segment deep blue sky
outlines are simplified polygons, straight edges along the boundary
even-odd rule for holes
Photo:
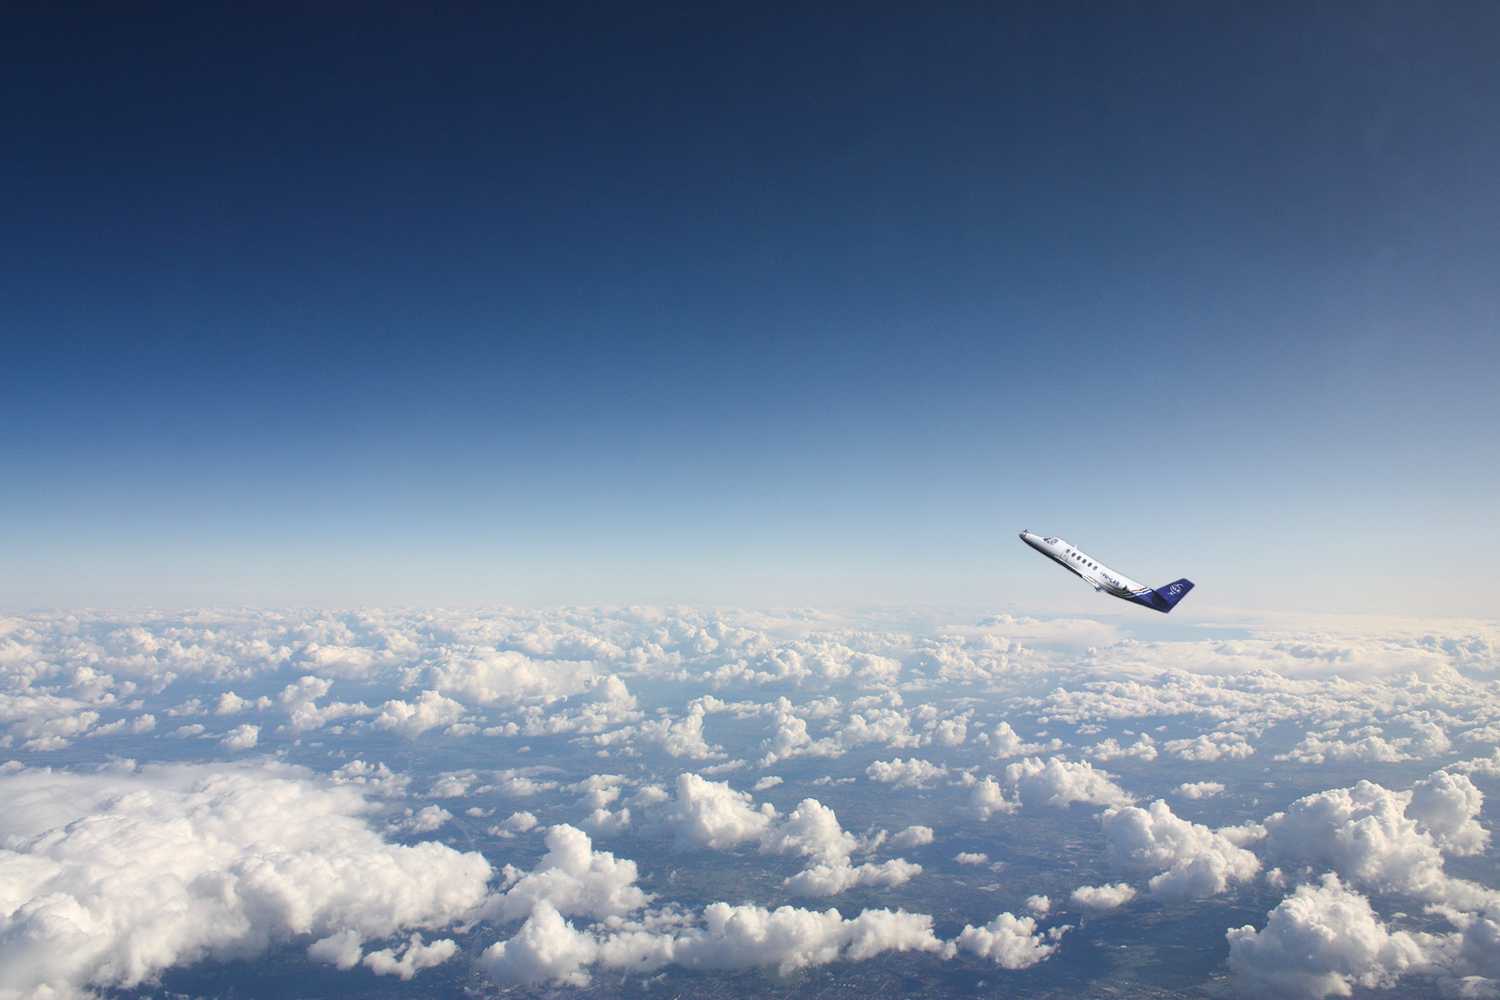
[[[1105,610],[1099,600],[1015,540],[1021,527],[1062,534],[1150,584],[1192,575],[1199,607],[1495,613],[1495,503],[1500,470],[1500,5],[1046,5],[822,14],[784,9],[585,7],[545,13],[199,6],[134,18],[115,11],[0,16],[3,234],[0,244],[0,605],[670,601],[771,604],[935,601]]]

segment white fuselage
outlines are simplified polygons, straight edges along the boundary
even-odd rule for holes
[[[1078,575],[1098,591],[1103,591],[1128,600],[1150,592],[1150,588],[1128,577],[1109,568],[1063,539],[1050,536],[1044,537],[1023,530],[1019,536],[1025,543]]]

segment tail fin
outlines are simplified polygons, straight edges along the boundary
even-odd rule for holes
[[[1193,582],[1184,578],[1150,591],[1142,602],[1163,613],[1169,613],[1194,587]]]

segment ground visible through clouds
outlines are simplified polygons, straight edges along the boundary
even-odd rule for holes
[[[222,995],[913,996],[1500,996],[1500,855],[1490,834],[1500,782],[1500,626],[1486,621],[1244,616],[1214,621],[1016,618],[931,611],[835,613],[628,608],[519,611],[67,613],[0,618],[0,998],[51,995]]]

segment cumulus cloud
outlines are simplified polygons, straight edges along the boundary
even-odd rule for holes
[[[1375,988],[1392,986],[1403,973],[1423,967],[1428,960],[1422,939],[1409,933],[1389,930],[1375,914],[1366,898],[1344,887],[1336,875],[1329,874],[1317,886],[1303,885],[1271,911],[1266,927],[1259,931],[1248,925],[1227,931],[1230,969],[1244,988],[1267,995],[1314,998],[1351,995],[1354,987]]]
[[[155,729],[157,721],[153,714],[145,713],[133,718],[123,717],[111,723],[97,726],[84,735],[91,738],[109,736],[125,733],[132,735],[140,735],[151,732]]]
[[[432,729],[457,723],[463,716],[464,710],[461,704],[433,690],[425,690],[412,702],[393,699],[383,703],[374,723],[377,727],[394,731],[409,738],[414,738]]]
[[[815,896],[909,885],[902,899],[944,892],[945,879],[920,880],[921,867],[898,858],[874,864],[881,848],[923,848],[936,838],[929,826],[888,833],[877,824],[923,818],[894,806],[882,817],[867,807],[896,788],[945,786],[921,799],[965,817],[1085,804],[1100,830],[1057,849],[1108,852],[1109,873],[1156,897],[1206,896],[1247,882],[1256,851],[1277,868],[1259,884],[1284,889],[1333,870],[1350,889],[1406,897],[1396,904],[1423,914],[1392,918],[1392,928],[1445,919],[1455,931],[1427,953],[1444,959],[1442,989],[1463,996],[1494,987],[1500,927],[1495,891],[1447,874],[1489,871],[1482,789],[1500,770],[1494,707],[1500,632],[1493,623],[1290,620],[1234,621],[1234,638],[1139,643],[1088,623],[1002,621],[912,628],[913,615],[873,611],[844,616],[800,609],[766,614],[684,608],[572,608],[541,611],[203,612],[118,616],[89,613],[0,617],[0,747],[30,762],[79,742],[68,763],[119,752],[214,756],[254,752],[281,715],[298,754],[332,773],[296,779],[363,803],[355,814],[374,831],[400,831],[407,842],[441,831],[467,837],[447,809],[486,825],[518,853],[485,912],[498,921],[493,962],[512,981],[563,982],[680,962],[708,935],[705,912],[670,903],[634,905],[642,883],[623,869],[633,831],[653,847],[668,836],[693,849],[739,851],[733,870],[760,869],[754,883],[783,895]],[[1174,805],[1216,794],[1238,820],[1262,798],[1284,802],[1279,774],[1231,764],[1255,756],[1361,765],[1372,787],[1307,795],[1265,822],[1213,829],[1183,820],[1164,805],[1140,806],[1104,768],[1117,759],[1144,788],[1173,788]],[[382,933],[331,920],[291,937],[316,960],[399,976],[437,958],[458,935],[412,920]],[[773,777],[723,783],[731,769],[817,757],[829,763],[781,770],[789,781],[829,788],[834,806],[806,798],[786,815],[735,788],[769,791]],[[459,757],[432,758],[429,740],[401,749],[399,774],[340,737],[373,731],[416,738],[440,733]],[[540,861],[541,817],[595,836],[562,860]],[[677,855],[652,886],[701,888],[702,856]],[[1023,954],[1057,944],[1036,928],[991,927]],[[1414,785],[1410,761],[1450,752],[1453,744],[1468,750]],[[695,762],[697,786],[683,792],[674,762]],[[138,739],[164,718],[184,739]],[[776,684],[783,697],[749,696],[745,685]],[[1057,649],[1057,630],[1097,636]],[[959,926],[991,915],[944,911]],[[508,770],[450,769],[500,759]],[[1018,911],[1040,917],[1051,905],[1037,899]],[[845,831],[839,819],[855,816],[864,835]],[[755,862],[752,851],[796,860]],[[239,955],[216,945],[192,954]],[[533,811],[508,814],[520,796]]]
[[[453,818],[451,813],[436,805],[429,805],[417,810],[406,809],[402,816],[391,824],[392,831],[417,834],[434,832]]]
[[[1126,882],[1094,886],[1081,886],[1073,890],[1070,896],[1071,902],[1076,906],[1095,911],[1105,911],[1118,908],[1133,899],[1137,894],[1135,889]]]
[[[892,846],[899,848],[907,848],[932,844],[936,835],[931,827],[919,825],[908,826],[908,827],[889,838]]]
[[[547,767],[539,767],[505,769],[494,773],[494,788],[508,797],[529,797],[552,791],[559,787],[558,782],[538,776],[550,772]]]
[[[768,829],[775,815],[774,808],[766,804],[756,809],[749,794],[737,791],[724,782],[713,782],[691,773],[685,773],[678,776],[676,792],[665,818],[675,831],[680,841],[701,847],[720,850],[729,848],[748,840],[757,839]]]
[[[1334,870],[1349,885],[1381,891],[1398,891],[1469,910],[1497,903],[1497,893],[1446,875],[1439,838],[1465,851],[1479,841],[1470,810],[1483,802],[1454,776],[1430,776],[1424,783],[1420,805],[1409,811],[1415,793],[1393,791],[1366,780],[1348,788],[1326,790],[1300,799],[1265,820],[1265,854],[1272,863]]]
[[[1086,761],[1073,762],[1055,756],[1044,762],[1039,758],[1031,757],[1006,766],[1005,782],[1019,791],[1022,801],[1063,808],[1075,803],[1109,806],[1128,805],[1134,801],[1132,797],[1112,781],[1109,773],[1096,769]]]
[[[806,720],[796,713],[790,701],[783,696],[775,702],[773,720],[773,733],[762,743],[763,755],[758,763],[763,767],[768,767],[780,761],[796,757],[836,757],[844,753],[844,745],[836,738],[815,739],[810,735]]]
[[[634,735],[634,730],[627,726],[608,735],[604,731],[613,726],[624,726],[641,718],[637,700],[621,677],[610,674],[594,676],[586,693],[577,699],[568,698],[563,708],[554,708],[551,699],[543,705],[527,704],[521,710],[522,724],[509,724],[526,736],[555,735],[569,733],[590,734],[602,745]]]
[[[669,964],[698,969],[771,968],[784,975],[806,968],[838,961],[861,961],[889,952],[924,952],[947,955],[952,949],[933,934],[931,916],[888,910],[866,910],[852,918],[843,918],[836,909],[818,911],[784,906],[774,910],[748,905],[733,906],[719,901],[704,908],[700,925],[677,929],[655,929],[648,925],[598,931],[576,929],[551,907],[541,904],[513,938],[492,945],[483,955],[481,965],[499,982],[509,984],[557,983],[586,986],[593,966],[649,972]]]
[[[720,747],[711,744],[705,739],[704,726],[706,713],[703,703],[694,703],[687,715],[675,720],[669,717],[642,723],[638,728],[641,738],[658,745],[671,756],[703,760],[710,760],[727,756]]]
[[[1138,736],[1134,743],[1124,747],[1116,738],[1109,738],[1098,743],[1088,750],[1088,754],[1098,760],[1106,762],[1117,759],[1133,758],[1148,762],[1156,760],[1158,756],[1158,750],[1152,736],[1143,733]]]
[[[871,780],[900,787],[925,787],[933,784],[947,775],[947,768],[923,759],[914,758],[908,759],[896,758],[889,761],[875,761],[867,767],[866,774]]]
[[[541,900],[563,915],[601,918],[625,915],[646,905],[651,898],[635,884],[638,876],[636,864],[632,860],[616,858],[612,853],[594,850],[589,835],[567,824],[549,828],[545,841],[547,852],[532,871],[523,872],[511,866],[505,868],[506,892],[491,904],[491,910],[503,919],[511,920],[530,915]]]
[[[677,964],[700,968],[772,967],[782,974],[838,960],[862,961],[883,953],[914,951],[944,954],[949,949],[933,934],[931,916],[882,909],[866,910],[852,918],[843,918],[836,909],[818,911],[787,907],[770,910],[756,906],[713,903],[704,910],[702,931],[683,935],[674,944],[673,959]]]
[[[513,703],[530,700],[551,701],[584,692],[595,682],[594,668],[589,663],[557,659],[538,662],[520,651],[488,649],[477,646],[457,646],[442,649],[425,672],[425,679],[430,689],[471,704],[487,705]]]
[[[761,853],[798,855],[810,859],[814,865],[784,880],[787,890],[801,896],[831,896],[857,886],[895,886],[903,884],[922,872],[922,866],[896,858],[879,864],[851,865],[849,856],[858,849],[872,850],[884,837],[883,833],[865,844],[842,828],[835,811],[813,798],[804,798],[795,809],[781,817],[770,805],[755,806],[749,794],[732,790],[727,783],[709,781],[691,773],[679,776],[676,796],[663,803],[649,803],[648,808],[660,805],[663,820],[676,831],[679,841],[722,851],[753,840]]]
[[[258,742],[260,727],[249,724],[244,724],[234,728],[227,733],[217,742],[221,748],[232,750],[244,750],[254,748]]]
[[[815,897],[833,896],[852,888],[876,886],[893,887],[902,885],[924,871],[920,865],[900,859],[891,859],[881,863],[869,863],[853,866],[846,861],[816,865],[784,880],[784,886],[795,895]]]
[[[363,964],[377,975],[394,975],[405,981],[413,978],[417,972],[441,964],[458,953],[457,943],[451,939],[442,939],[424,944],[420,934],[413,934],[400,950],[388,948],[370,952],[363,958]]]
[[[1466,775],[1437,771],[1415,784],[1405,811],[1416,823],[1419,830],[1432,836],[1441,850],[1449,855],[1464,856],[1482,854],[1490,842],[1490,832],[1480,825],[1478,818],[1483,808],[1484,796]]]
[[[955,747],[963,745],[966,741],[968,729],[968,716],[960,716],[953,718],[938,720],[933,724],[932,731],[933,738],[940,744],[944,746]]]
[[[232,715],[241,713],[253,707],[269,707],[270,702],[269,698],[261,698],[259,703],[243,698],[231,690],[226,690],[220,694],[213,714],[220,715]]]
[[[869,744],[879,744],[893,749],[920,747],[930,742],[930,738],[912,730],[910,716],[901,709],[899,695],[889,695],[883,700],[891,703],[883,706],[873,698],[858,699],[854,704],[856,711],[852,712],[847,721],[837,734],[837,741],[840,746],[846,748]]]
[[[1326,737],[1322,734],[1310,733],[1292,749],[1276,756],[1276,760],[1307,764],[1320,764],[1331,762],[1395,763],[1409,759],[1409,755],[1402,749],[1404,741],[1389,741],[1379,734],[1367,734],[1356,740],[1349,741]]]
[[[1001,721],[989,736],[988,742],[994,756],[1004,758],[1036,754],[1049,749],[1057,749],[1060,745],[1060,741],[1053,741],[1056,745],[1049,747],[1038,743],[1024,742],[1008,721]]]
[[[1226,890],[1231,883],[1245,881],[1254,877],[1261,867],[1257,857],[1209,828],[1177,817],[1165,801],[1157,800],[1144,809],[1132,806],[1111,808],[1102,814],[1101,821],[1111,859],[1136,869],[1159,872],[1148,880],[1152,894],[1171,899],[1198,898],[1215,895]]]
[[[958,864],[971,866],[987,864],[989,860],[988,854],[981,852],[960,852],[953,858]]]
[[[315,730],[339,719],[373,714],[374,710],[362,703],[331,702],[319,704],[331,691],[334,681],[313,675],[304,675],[295,682],[284,687],[277,698],[287,715],[288,725],[294,732]],[[237,699],[230,705],[238,710],[241,699]],[[225,705],[222,698],[219,705]]]
[[[1184,760],[1210,762],[1224,759],[1237,760],[1254,755],[1254,749],[1239,733],[1215,732],[1186,739],[1171,740],[1165,743],[1162,748],[1169,754]]]
[[[359,964],[363,956],[363,941],[359,932],[351,929],[345,929],[314,941],[307,949],[308,957],[314,961],[332,965],[343,970],[351,969]]]
[[[1021,804],[1019,799],[1006,797],[1003,787],[991,777],[987,776],[973,783],[970,794],[970,807],[981,820],[986,820],[996,813],[1013,813],[1020,809]]]
[[[399,797],[405,794],[411,778],[393,771],[383,762],[371,763],[358,758],[333,771],[329,776],[332,783],[358,786],[371,793],[391,797]]]
[[[805,798],[784,819],[763,831],[761,835],[761,850],[767,853],[791,853],[804,855],[826,864],[835,863],[847,859],[857,846],[857,840],[842,828],[834,811],[814,798]]]
[[[488,832],[492,835],[503,838],[511,838],[518,834],[527,832],[537,827],[539,822],[536,816],[528,811],[518,811],[512,813],[505,821],[490,828]]]
[[[26,770],[0,775],[0,797],[10,805],[0,816],[0,835],[10,848],[0,853],[0,900],[6,932],[0,939],[0,995],[137,987],[169,967],[209,959],[261,954],[274,943],[305,935],[323,938],[343,933],[345,943],[387,938],[404,930],[436,928],[472,918],[487,896],[491,869],[482,856],[429,842],[405,846],[385,842],[366,822],[367,803],[353,787],[322,784],[300,769],[268,765],[256,767],[166,765],[88,775]]]
[[[1225,791],[1225,787],[1222,783],[1210,781],[1201,781],[1199,782],[1186,782],[1179,785],[1174,789],[1175,794],[1188,799],[1196,800],[1214,797],[1220,795]]]
[[[1031,967],[1047,959],[1059,949],[1062,936],[1071,928],[1065,925],[1052,928],[1046,932],[1038,931],[1035,916],[1019,917],[1005,911],[983,927],[966,925],[956,941],[958,948],[991,960],[1003,968],[1015,970]]]
[[[546,982],[585,987],[591,979],[588,969],[598,957],[600,946],[593,936],[576,930],[555,907],[542,899],[535,907],[518,932],[513,937],[490,946],[482,955],[481,966],[496,981],[509,985],[531,985]]]

